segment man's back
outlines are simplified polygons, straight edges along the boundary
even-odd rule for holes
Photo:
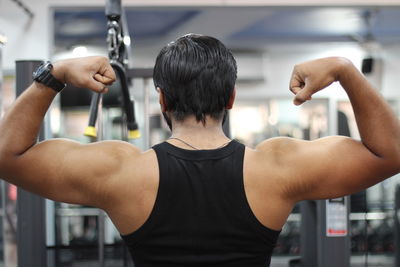
[[[220,265],[239,266],[265,266],[269,264],[271,254],[279,233],[264,226],[257,220],[250,208],[245,195],[243,180],[243,160],[245,147],[236,141],[232,141],[224,147],[212,150],[190,150],[179,148],[166,142],[154,147],[157,156],[160,173],[156,200],[149,217],[144,224],[136,231],[123,237],[130,249],[137,266],[148,266],[152,265],[159,266],[168,263],[172,266],[207,266]]]

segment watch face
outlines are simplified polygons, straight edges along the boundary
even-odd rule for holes
[[[36,71],[35,73],[34,71],[34,75],[35,79],[36,77],[40,77],[43,73],[45,69],[44,70],[43,65],[41,65]]]
[[[43,62],[33,74],[33,76],[34,80],[39,81],[41,81],[44,76],[51,70],[51,64],[46,62]]]

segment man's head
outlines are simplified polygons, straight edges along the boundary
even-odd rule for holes
[[[182,121],[189,116],[194,116],[198,122],[206,123],[206,116],[219,120],[223,117],[225,110],[231,108],[234,95],[234,90],[237,74],[237,68],[235,59],[229,50],[218,40],[212,37],[194,34],[188,34],[165,46],[160,52],[156,60],[154,71],[154,81],[155,85],[162,93],[164,108],[176,121]]]

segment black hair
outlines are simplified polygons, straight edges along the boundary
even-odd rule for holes
[[[215,119],[221,119],[228,104],[234,88],[237,76],[237,67],[236,62],[232,54],[224,45],[224,44],[215,38],[207,36],[195,34],[189,34],[179,38],[175,41],[170,43],[163,48],[157,57],[154,69],[154,84],[161,89],[165,96],[166,108],[176,120],[181,121],[190,115],[194,115],[198,122],[202,121],[205,125],[207,115]]]

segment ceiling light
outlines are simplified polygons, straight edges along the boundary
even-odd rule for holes
[[[126,46],[130,46],[131,42],[131,40],[130,36],[124,36],[123,41]]]
[[[72,50],[72,52],[73,56],[78,57],[82,57],[87,55],[87,48],[84,46],[78,46],[76,47]]]
[[[4,35],[0,34],[0,44],[4,44],[7,43],[7,37]]]

